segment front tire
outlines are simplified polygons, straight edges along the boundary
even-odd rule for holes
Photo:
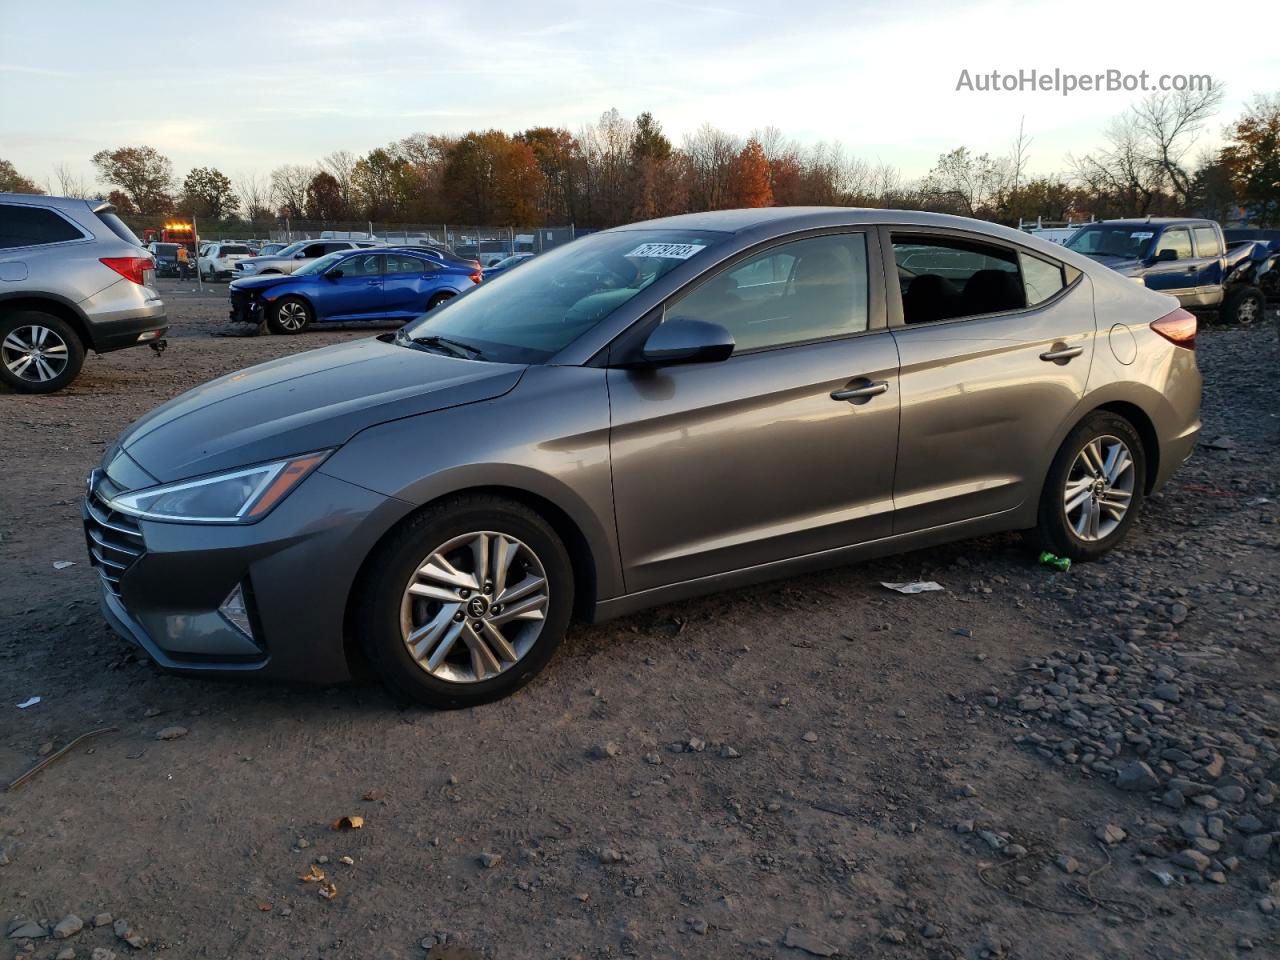
[[[312,309],[307,302],[297,297],[283,297],[271,309],[269,323],[272,332],[283,335],[291,335],[303,333],[311,324],[314,318]]]
[[[1222,318],[1228,323],[1251,324],[1262,319],[1265,314],[1265,298],[1261,290],[1253,286],[1238,286],[1229,290],[1222,306]]]
[[[83,344],[74,329],[61,318],[39,311],[17,311],[0,319],[0,380],[20,392],[38,394],[50,393],[62,389],[73,381],[82,367],[85,353]]]
[[[1098,558],[1121,541],[1137,516],[1145,493],[1146,455],[1142,440],[1130,422],[1119,415],[1100,410],[1089,415],[1071,431],[1055,457],[1045,483],[1040,502],[1037,535],[1041,548],[1081,562]]]
[[[368,659],[383,682],[397,694],[423,705],[444,709],[473,706],[504,697],[530,681],[548,663],[564,637],[574,604],[574,580],[570,559],[562,541],[543,518],[522,504],[494,496],[462,495],[428,508],[407,521],[372,557],[363,580],[356,621]]]

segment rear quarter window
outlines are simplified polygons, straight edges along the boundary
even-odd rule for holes
[[[127,225],[113,212],[105,211],[97,214],[98,218],[119,238],[131,244],[140,245],[140,241]],[[175,251],[177,245],[173,245]]]
[[[52,210],[8,204],[0,204],[0,249],[53,244],[84,239],[84,233],[70,222]]]

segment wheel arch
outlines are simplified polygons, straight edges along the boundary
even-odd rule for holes
[[[0,318],[15,312],[30,310],[48,313],[68,323],[79,338],[84,349],[96,349],[92,328],[83,315],[71,302],[55,295],[23,293],[0,296]]]
[[[1077,420],[1077,424],[1092,413],[1099,412],[1110,412],[1122,417],[1133,426],[1142,441],[1146,470],[1144,481],[1144,492],[1150,494],[1153,490],[1159,473],[1160,457],[1159,439],[1153,422],[1148,414],[1137,404],[1129,401],[1113,400],[1093,408]]]

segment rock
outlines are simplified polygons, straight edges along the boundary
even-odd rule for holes
[[[882,940],[889,943],[901,945],[907,943],[907,934],[902,929],[895,927],[890,927],[883,932],[882,936]]]
[[[1264,826],[1261,820],[1252,814],[1245,814],[1235,820],[1234,825],[1236,829],[1243,833],[1251,834],[1261,832]]]
[[[49,936],[49,931],[42,925],[33,921],[26,921],[19,923],[9,930],[8,938],[16,940],[39,939]]]
[[[1010,843],[1003,848],[1003,852],[1007,855],[1014,858],[1021,858],[1027,855],[1027,848],[1019,844],[1014,843]]]
[[[1149,791],[1159,787],[1160,783],[1159,779],[1149,765],[1142,761],[1136,761],[1121,768],[1117,776],[1116,785],[1121,790],[1133,792]]]
[[[1062,854],[1057,858],[1055,862],[1059,869],[1068,874],[1073,874],[1080,871],[1080,864],[1077,859],[1066,854]]]
[[[1169,887],[1174,881],[1174,875],[1166,869],[1152,866],[1154,867],[1148,867],[1148,871],[1163,887]]]
[[[825,957],[834,956],[837,952],[835,947],[795,927],[789,927],[785,934],[783,942],[784,946],[801,950],[814,956]]]
[[[697,737],[690,737],[685,744],[685,749],[689,752],[703,752],[706,748],[706,741]]]
[[[955,826],[956,832],[960,834],[968,834],[973,832],[975,827],[975,821],[969,819],[958,821]]]
[[[688,922],[690,931],[698,935],[704,935],[708,932],[709,926],[706,920],[699,918],[691,918]]]
[[[818,740],[818,735],[813,731],[808,731],[802,735],[802,740],[809,743],[816,743]]]
[[[131,926],[126,919],[121,918],[114,921],[113,926],[113,930],[116,936],[121,939],[126,939],[132,932]]]
[[[55,956],[53,960],[75,960],[76,955],[73,947],[69,945],[64,945]]]
[[[620,747],[616,742],[610,741],[595,745],[592,751],[592,755],[598,759],[605,759],[618,756],[622,752]]]
[[[93,916],[91,923],[94,928],[102,927],[112,924],[113,920],[112,915],[106,911]]]
[[[720,758],[731,759],[740,758],[741,754],[731,746],[727,744],[723,744],[719,752]]]
[[[93,949],[91,956],[91,960],[116,960],[117,956],[114,951],[104,948],[99,947]]]
[[[616,850],[607,847],[600,850],[598,859],[601,864],[613,864],[621,862],[624,858],[622,854]]]
[[[1268,833],[1260,833],[1249,837],[1244,843],[1243,852],[1246,857],[1256,860],[1261,860],[1266,858],[1272,847],[1275,835]]]
[[[478,858],[479,863],[486,869],[491,869],[495,868],[503,862],[503,857],[499,854],[488,852],[482,852]]]
[[[1197,850],[1188,848],[1177,853],[1171,859],[1174,864],[1189,869],[1194,870],[1199,873],[1203,873],[1211,864],[1210,858]]]
[[[162,729],[156,733],[155,739],[161,741],[170,741],[182,738],[188,735],[189,732],[187,728],[180,726],[171,726]]]
[[[72,914],[65,917],[54,927],[52,936],[57,939],[66,939],[80,932],[84,926],[83,921],[77,916]]]
[[[1098,828],[1095,832],[1095,837],[1100,841],[1108,845],[1114,845],[1121,842],[1127,837],[1127,833],[1119,826],[1112,824],[1108,824]]]

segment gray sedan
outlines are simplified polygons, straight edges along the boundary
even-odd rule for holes
[[[594,233],[475,288],[396,332],[287,357],[212,382],[162,406],[125,431],[90,478],[83,519],[108,621],[171,671],[342,680],[367,661],[394,691],[425,704],[457,708],[501,697],[529,681],[551,658],[573,616],[592,622],[682,598],[995,531],[1028,529],[1043,548],[1084,561],[1121,541],[1147,496],[1167,481],[1196,444],[1201,383],[1194,356],[1196,321],[1175,302],[1063,248],[989,223],[919,212],[778,208],[686,215]]]

